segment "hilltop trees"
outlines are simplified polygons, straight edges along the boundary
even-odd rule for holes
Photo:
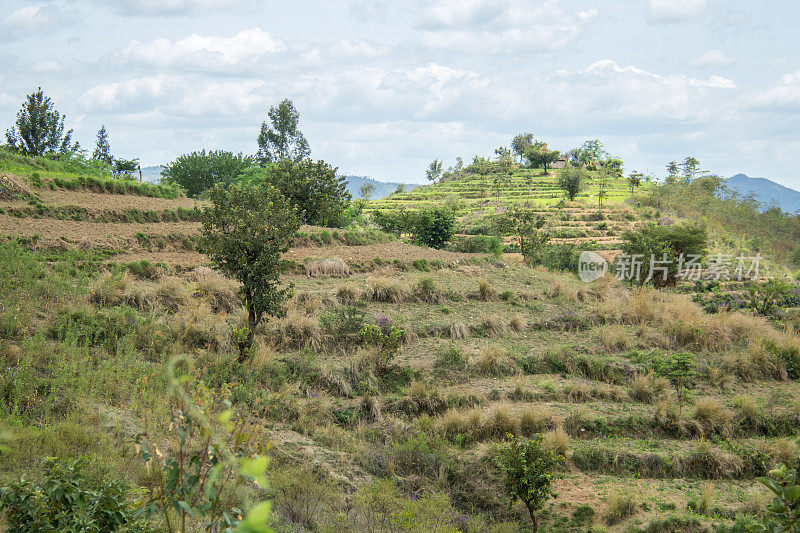
[[[80,150],[80,144],[72,142],[73,129],[65,131],[65,117],[56,110],[51,99],[45,96],[40,86],[37,91],[28,95],[16,117],[15,126],[6,131],[6,140],[10,147],[26,155],[37,156],[63,154],[72,154]]]
[[[580,193],[589,177],[588,173],[584,168],[567,167],[560,170],[558,174],[558,185],[568,196],[571,202]]]
[[[520,164],[522,163],[524,158],[527,147],[532,145],[534,141],[533,133],[529,133],[521,133],[517,135],[512,139],[511,146],[514,153],[519,156],[520,160]]]
[[[162,182],[178,184],[184,188],[188,196],[197,197],[218,183],[229,184],[238,176],[253,164],[252,157],[220,150],[207,152],[203,150],[180,156],[161,171]]]
[[[313,161],[306,159],[296,162],[286,158],[263,167],[252,167],[244,171],[239,178],[239,182],[266,187],[274,187],[298,208],[298,216],[304,224],[332,227],[342,227],[346,222],[345,217],[347,208],[350,204],[351,196],[347,191],[345,178],[337,176],[337,169],[322,161]]]
[[[241,283],[241,292],[247,312],[247,328],[239,333],[239,360],[244,361],[248,357],[255,330],[266,315],[281,316],[284,312],[283,303],[292,287],[280,287],[280,274],[288,267],[282,256],[289,248],[293,237],[301,225],[296,207],[273,186],[231,185],[227,187],[218,183],[210,192],[211,206],[203,210],[201,249],[220,271]]]
[[[434,159],[430,164],[426,172],[426,177],[430,182],[435,182],[442,176],[443,168],[443,164],[439,159]]]
[[[113,160],[110,150],[110,144],[108,138],[108,133],[104,124],[97,133],[96,146],[91,159],[93,159],[110,165]]]
[[[705,255],[708,239],[706,230],[698,226],[659,226],[651,224],[643,228],[624,232],[622,236],[623,242],[621,246],[624,255],[619,257],[633,258],[637,256],[641,258],[640,279],[636,280],[641,284],[652,281],[655,287],[671,286],[675,284],[682,257],[684,262],[683,267],[688,268],[689,262],[694,257],[701,257]],[[626,268],[626,265],[619,264],[617,268]],[[651,263],[651,257],[659,263]]]
[[[679,167],[677,161],[672,161],[668,163],[666,168],[668,173],[667,178],[667,183],[673,183],[676,181],[679,174]]]
[[[560,156],[560,152],[556,150],[549,150],[544,143],[539,142],[527,147],[525,152],[525,156],[532,168],[544,167],[544,173],[547,174],[548,168],[551,164],[558,160]]]
[[[299,128],[299,113],[294,106],[292,101],[286,98],[277,106],[272,106],[268,112],[269,123],[262,122],[260,133],[258,137],[258,150],[256,158],[259,163],[263,165],[267,163],[288,159],[298,162],[310,156],[310,148],[308,143]]]
[[[635,191],[635,188],[640,186],[642,181],[644,178],[644,174],[638,171],[634,171],[629,174],[627,179],[628,183],[631,188],[632,195]]]

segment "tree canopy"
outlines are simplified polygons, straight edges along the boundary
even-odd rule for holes
[[[268,113],[269,122],[262,122],[261,129],[257,140],[258,144],[258,151],[256,155],[259,164],[263,164],[280,161],[286,159],[297,162],[309,157],[310,153],[309,144],[299,128],[299,113],[291,100],[285,99],[276,106],[271,107]]]
[[[100,129],[97,133],[96,146],[91,159],[93,159],[110,165],[113,160],[113,156],[111,155],[110,146],[108,135],[105,125],[102,125]]]
[[[206,152],[202,150],[182,155],[165,167],[161,172],[164,182],[177,184],[185,189],[188,196],[197,197],[219,183],[226,184],[232,183],[240,174],[253,165],[253,157],[220,150]]]
[[[323,161],[313,161],[306,159],[297,162],[287,159],[261,167],[252,167],[243,172],[239,179],[240,182],[267,187],[272,186],[285,196],[297,207],[299,219],[306,224],[330,227],[340,227],[346,224],[346,211],[350,204],[351,196],[346,188],[346,179],[337,175],[337,169]]]
[[[572,167],[565,167],[558,172],[558,185],[567,195],[571,201],[580,193],[589,177],[589,172],[582,168]]]
[[[281,257],[289,248],[293,237],[301,225],[296,207],[273,186],[230,185],[216,184],[210,194],[211,205],[203,210],[201,249],[220,271],[241,283],[241,292],[248,315],[248,325],[240,343],[240,360],[245,359],[256,328],[265,315],[280,316],[285,312],[282,303],[290,292],[290,287],[280,287],[280,275],[288,265]]]
[[[80,144],[72,142],[73,129],[65,131],[65,117],[57,111],[50,97],[46,97],[40,86],[37,91],[28,95],[16,117],[15,126],[6,132],[7,145],[24,154],[36,156],[62,154],[71,154],[80,150]]]

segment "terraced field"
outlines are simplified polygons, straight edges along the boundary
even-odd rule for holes
[[[149,486],[153,477],[132,456],[134,435],[144,431],[170,449],[169,417],[176,405],[168,394],[168,363],[183,354],[192,392],[230,402],[237,415],[252,422],[259,447],[271,456],[270,489],[261,496],[272,500],[277,531],[391,531],[399,517],[413,516],[402,531],[524,532],[530,523],[526,509],[501,499],[501,477],[493,462],[498,443],[509,433],[527,437],[542,433],[545,447],[559,454],[555,497],[544,507],[541,532],[701,532],[761,517],[769,498],[755,479],[777,463],[796,459],[800,424],[800,384],[793,363],[800,341],[797,331],[742,312],[705,313],[687,294],[625,287],[609,277],[585,285],[571,275],[526,267],[511,253],[498,258],[411,246],[366,228],[302,228],[298,245],[286,255],[297,264],[284,279],[295,286],[286,314],[259,327],[253,353],[245,364],[237,362],[235,334],[245,317],[234,282],[209,269],[197,246],[197,201],[50,186],[46,175],[38,187],[14,174],[28,190],[1,200],[0,233],[25,245],[2,243],[0,266],[19,277],[19,284],[3,285],[0,436],[11,443],[0,447],[0,480],[38,474],[41,456],[89,457],[91,479],[121,478],[137,487]],[[642,222],[642,215],[623,203],[629,192],[617,184],[600,221],[589,190],[578,202],[557,206],[561,196],[543,176],[531,191],[521,172],[503,192],[499,207],[489,196],[476,196],[481,179],[447,182],[369,204],[368,209],[420,206],[458,193],[466,204],[458,223],[468,228],[487,212],[530,200],[546,215],[554,241],[596,242],[613,251],[621,232]],[[674,384],[658,374],[661,362],[678,351],[695,353],[696,370],[680,400]],[[392,325],[403,331],[403,343],[389,358],[362,338],[364,324]],[[28,276],[13,267],[24,262],[43,270]],[[121,264],[144,261],[159,268],[120,268]]]

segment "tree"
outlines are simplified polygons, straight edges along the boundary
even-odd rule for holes
[[[599,212],[602,216],[603,200],[608,196],[607,189],[607,182],[609,175],[606,169],[601,169],[599,174],[598,189],[598,198]]]
[[[238,337],[240,362],[247,358],[256,328],[262,321],[265,314],[271,316],[281,316],[286,312],[282,305],[292,287],[280,287],[280,275],[289,266],[281,257],[289,248],[300,225],[296,207],[273,186],[264,187],[216,184],[211,190],[210,197],[211,205],[202,212],[202,235],[200,248],[220,271],[241,283],[241,291],[248,317],[247,328]]]
[[[630,258],[639,257],[642,262],[639,283],[643,284],[652,280],[653,285],[658,288],[675,285],[682,259],[684,268],[694,257],[698,259],[705,255],[708,238],[706,230],[699,226],[659,225],[652,224],[636,230],[628,230],[623,233],[621,248],[623,253],[620,258]],[[651,258],[659,263],[651,262]]]
[[[108,134],[105,125],[102,125],[97,134],[96,146],[91,159],[102,162],[109,165],[113,162],[113,158],[110,151],[110,144],[108,138]]]
[[[603,145],[599,140],[595,139],[596,140],[589,140],[584,142],[580,149],[581,153],[580,159],[581,163],[593,170],[596,170],[599,166],[601,161],[606,158],[607,153],[604,149]]]
[[[514,153],[520,157],[520,164],[522,163],[526,152],[527,147],[533,144],[534,140],[533,133],[529,133],[521,133],[517,135],[512,139],[511,146]]]
[[[558,185],[567,195],[571,202],[580,193],[589,177],[588,171],[582,168],[572,167],[568,167],[561,169],[558,173]]]
[[[634,171],[629,174],[627,181],[630,186],[632,195],[635,191],[635,188],[640,186],[642,181],[644,178],[644,174],[638,171]]]
[[[347,189],[347,182],[345,178],[337,175],[337,169],[322,161],[313,161],[307,158],[297,163],[285,158],[276,163],[268,164],[264,167],[252,167],[244,171],[236,181],[261,186],[273,186],[297,207],[301,221],[306,224],[329,227],[340,227],[346,224],[346,212],[352,198]]]
[[[400,182],[397,186],[397,187],[393,194],[401,194],[406,192],[405,184],[401,183]]]
[[[494,463],[504,475],[504,493],[512,505],[517,499],[521,500],[528,510],[532,523],[534,533],[538,531],[538,516],[548,499],[557,496],[552,487],[555,475],[549,472],[557,463],[558,457],[550,451],[542,448],[542,436],[537,434],[527,441],[509,433],[500,447],[494,459]]]
[[[206,152],[202,150],[182,155],[162,169],[161,173],[163,182],[177,184],[184,188],[188,196],[197,197],[219,183],[227,185],[233,182],[240,174],[253,165],[252,157],[220,150]]]
[[[139,167],[139,160],[136,158],[130,160],[119,158],[115,158],[113,161],[113,171],[115,176],[128,179],[132,178],[134,173]]]
[[[686,352],[672,354],[666,358],[659,366],[657,370],[658,374],[668,379],[674,386],[678,395],[679,415],[679,421],[682,417],[683,390],[693,377],[697,375],[696,366],[693,354]]]
[[[499,204],[500,200],[500,196],[502,189],[503,185],[510,181],[510,174],[504,173],[498,173],[494,175],[493,180],[495,191],[496,200]]]
[[[541,143],[538,143],[531,145],[526,149],[525,156],[528,161],[531,168],[544,167],[544,173],[547,174],[548,166],[557,161],[560,156],[560,152],[555,150],[549,150],[545,144]]]
[[[683,178],[685,182],[691,182],[697,175],[700,163],[697,159],[691,156],[687,156],[684,160],[680,165],[681,170]]]
[[[530,264],[534,262],[540,253],[545,244],[549,241],[549,233],[542,231],[547,219],[544,216],[529,209],[517,208],[510,212],[509,222],[511,226],[509,229],[516,236],[521,253],[525,262]]]
[[[375,189],[375,185],[369,182],[365,182],[360,186],[359,191],[362,201],[368,201],[371,197]]]
[[[454,234],[455,226],[455,215],[448,207],[434,207],[419,211],[416,216],[414,222],[414,241],[418,244],[439,249],[443,248],[450,240]]]
[[[78,142],[72,143],[73,129],[68,130],[65,134],[65,117],[56,110],[51,99],[45,96],[40,86],[37,91],[28,95],[16,117],[15,126],[6,131],[7,142],[10,147],[26,155],[36,156],[62,154],[72,154],[80,150]]]
[[[621,159],[613,157],[615,158],[609,158],[602,163],[603,169],[607,171],[610,177],[614,179],[622,179],[624,175],[623,168],[623,162]]]
[[[505,147],[500,147],[495,150],[495,154],[498,156],[497,163],[497,167],[499,172],[510,176],[513,172],[515,166],[515,162],[510,150]]]
[[[295,162],[301,161],[310,155],[310,148],[308,142],[299,129],[299,114],[291,100],[285,99],[277,106],[272,106],[268,112],[269,123],[262,122],[260,133],[258,137],[258,150],[256,158],[261,165],[271,162],[277,162],[284,159],[289,159]]]
[[[679,174],[679,166],[677,162],[673,161],[668,163],[666,168],[668,173],[667,178],[667,183],[673,183],[676,181]]]
[[[435,182],[441,177],[442,173],[442,163],[439,159],[434,159],[430,164],[426,172],[426,177],[430,182]]]

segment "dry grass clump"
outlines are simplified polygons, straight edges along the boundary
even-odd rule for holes
[[[614,324],[608,324],[597,328],[596,333],[599,343],[609,352],[621,351],[628,347],[629,341],[629,334],[623,326]]]
[[[482,349],[474,366],[476,370],[480,375],[498,377],[519,373],[519,368],[513,360],[507,356],[505,351],[502,347],[495,345],[488,345]]]
[[[420,301],[426,303],[440,303],[444,300],[444,296],[441,291],[437,288],[435,281],[431,278],[426,276],[418,279],[414,291],[415,298]]]
[[[346,282],[338,286],[336,292],[336,296],[339,301],[344,304],[351,304],[358,300],[361,294],[357,284],[350,282]]]
[[[453,322],[450,326],[449,333],[450,331],[450,338],[454,340],[461,340],[466,339],[469,335],[469,328],[464,324],[460,322]]]
[[[311,278],[327,276],[328,277],[348,277],[350,274],[349,266],[341,258],[333,257],[334,258],[313,259],[309,258],[304,261],[304,270],[307,277]]]
[[[744,426],[756,426],[761,416],[761,411],[755,398],[749,395],[739,395],[734,400],[734,406],[736,407],[738,424]]]
[[[177,278],[173,277],[169,277],[161,280],[157,285],[155,292],[156,296],[161,307],[168,312],[174,313],[186,305],[189,299],[189,295],[186,286]]]
[[[500,337],[505,334],[506,328],[501,316],[494,314],[488,314],[488,313],[481,316],[477,325],[476,328],[479,333],[488,337]]]
[[[321,339],[321,331],[319,320],[315,317],[308,316],[301,313],[296,310],[290,309],[284,318],[272,321],[267,325],[268,337],[276,346],[295,349],[307,346],[311,346],[315,348],[319,347]]]
[[[123,295],[134,280],[128,272],[122,275],[115,275],[109,272],[103,272],[93,284],[90,288],[89,298],[89,302],[100,307],[112,307],[118,305],[123,302]]]
[[[337,300],[327,293],[314,293],[307,291],[300,291],[294,295],[290,303],[293,308],[307,315],[316,315],[337,305]]]
[[[554,429],[543,434],[542,441],[542,447],[546,450],[550,451],[557,455],[565,455],[567,451],[569,442],[569,437],[563,427],[559,426]]]
[[[407,290],[397,281],[381,276],[376,276],[368,278],[368,285],[364,292],[364,299],[377,302],[401,303],[408,298]]]
[[[734,377],[723,369],[725,368],[715,364],[710,366],[707,371],[707,378],[710,385],[724,389],[730,388],[734,382]]]
[[[510,408],[504,404],[494,406],[487,418],[483,421],[481,437],[485,439],[490,438],[501,439],[510,433],[515,434],[519,434],[519,420],[510,414]]]
[[[221,312],[230,313],[242,306],[238,294],[238,285],[236,282],[226,278],[217,272],[206,267],[201,266],[194,269],[188,276],[189,280],[193,282],[193,295],[208,303],[213,312]]]
[[[564,297],[568,302],[574,302],[578,300],[578,291],[568,285],[558,278],[552,284],[550,288],[547,292],[547,296],[550,298]]]
[[[202,301],[193,305],[188,305],[179,311],[172,322],[174,336],[178,339],[188,348],[203,348],[223,352],[230,351],[232,347],[231,330],[230,325],[220,313],[214,313],[208,303]]]
[[[595,322],[602,324],[611,324],[620,323],[622,320],[622,311],[621,304],[619,300],[602,299],[594,303],[592,307],[592,315],[594,318]]]
[[[511,318],[509,322],[509,326],[513,331],[517,332],[521,332],[527,330],[527,321],[525,317],[519,313],[515,313]]]
[[[632,516],[637,512],[638,504],[634,496],[628,493],[614,489],[609,495],[606,504],[606,509],[604,515],[604,519],[608,525],[612,525],[617,524]]]
[[[498,295],[496,291],[488,280],[484,279],[480,279],[478,282],[477,298],[483,301],[489,302],[490,301],[495,301],[498,299]]]
[[[655,392],[652,375],[645,375],[637,374],[631,382],[631,396],[637,400],[646,403],[650,403],[654,401],[655,397]]]
[[[782,463],[786,465],[792,465],[797,459],[798,455],[798,447],[795,441],[786,437],[781,437],[773,442],[771,446],[771,455],[775,464]]]
[[[549,412],[538,407],[531,406],[524,409],[519,416],[519,421],[520,433],[525,436],[531,436],[538,433],[541,433],[553,425],[552,415]]]
[[[718,399],[711,397],[698,398],[695,402],[695,419],[702,423],[706,430],[725,434],[729,432],[732,415],[731,411]]]

